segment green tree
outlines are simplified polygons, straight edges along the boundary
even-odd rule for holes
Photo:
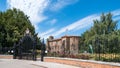
[[[9,9],[4,12],[0,12],[0,45],[3,47],[12,47],[14,42],[18,42],[20,38],[22,38],[24,35],[24,31],[25,33],[26,28],[29,28],[31,32],[32,35],[35,35],[35,29],[33,25],[31,23],[28,16],[26,15],[21,11],[19,9],[13,8],[14,9]]]
[[[88,46],[90,44],[92,44],[94,51],[94,52],[98,53],[98,49],[100,49],[100,52],[105,53],[109,53],[107,52],[113,53],[111,52],[116,52],[117,47],[120,47],[119,42],[120,44],[120,40],[119,38],[120,34],[119,34],[120,32],[117,28],[117,21],[112,20],[112,15],[113,14],[109,13],[105,15],[103,14],[101,15],[100,20],[96,20],[92,21],[94,22],[93,28],[92,26],[90,30],[88,30],[82,34],[82,41],[84,42],[80,43],[85,45],[84,49],[88,50],[89,49]]]

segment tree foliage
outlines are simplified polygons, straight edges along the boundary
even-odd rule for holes
[[[80,50],[85,50],[89,51],[89,45],[91,44],[93,48],[94,53],[99,53],[97,52],[104,53],[115,53],[120,52],[116,49],[119,47],[120,49],[120,30],[117,29],[117,21],[114,21],[112,18],[112,14],[110,13],[106,14],[107,15],[103,14],[102,14],[100,18],[100,20],[96,20],[92,21],[94,22],[94,25],[89,29],[91,30],[88,30],[82,34],[82,41],[80,46]]]
[[[33,25],[31,23],[28,16],[26,15],[21,11],[18,9],[14,8],[12,9],[8,9],[8,10],[4,12],[0,12],[0,46],[5,47],[12,47],[14,42],[18,42],[20,38],[22,38],[26,29],[26,28],[30,28],[29,29],[32,35],[35,35],[35,29]]]

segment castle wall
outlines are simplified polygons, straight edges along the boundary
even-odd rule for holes
[[[63,53],[64,52],[66,54],[78,54],[78,48],[80,37],[78,36],[64,36],[59,39],[55,39],[51,40],[50,38],[50,42],[48,39],[47,44],[47,50],[51,53],[55,52],[58,53]],[[50,47],[50,48],[49,49],[49,47]]]

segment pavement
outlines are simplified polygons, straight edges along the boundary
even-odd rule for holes
[[[0,68],[79,68],[81,67],[77,67],[75,66],[62,64],[50,62],[42,62],[38,60],[39,61],[25,60],[11,59],[0,59]]]

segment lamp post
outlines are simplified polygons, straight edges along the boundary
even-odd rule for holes
[[[100,59],[100,40],[98,38],[98,47],[99,57],[99,61]]]
[[[44,61],[45,49],[44,39],[43,37],[41,48],[41,61]]]
[[[33,49],[33,56],[32,58],[35,62],[36,60],[36,51],[37,39],[38,38],[34,37]]]
[[[13,50],[13,59],[16,59],[16,43],[14,43]]]
[[[100,39],[99,41],[98,37],[96,37],[96,41],[97,45],[98,49],[97,47],[98,51],[98,60],[100,60]]]

